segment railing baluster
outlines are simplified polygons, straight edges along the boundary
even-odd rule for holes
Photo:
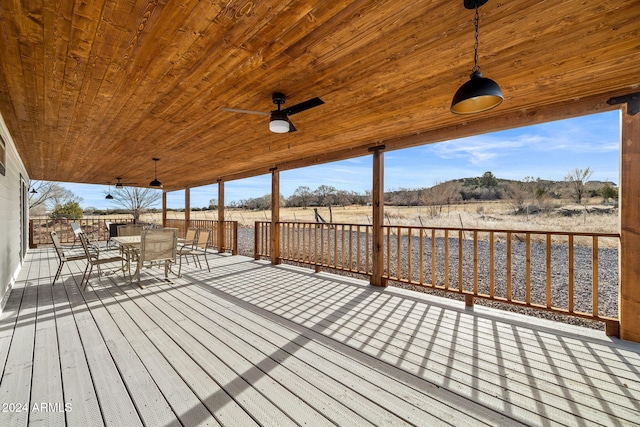
[[[390,237],[391,233],[391,228],[389,227],[385,227],[384,230],[386,230],[387,234],[387,277],[391,277],[390,263],[391,253],[391,241]]]
[[[495,264],[495,237],[493,231],[489,233],[489,254],[490,258],[489,265],[489,276],[490,285],[489,294],[491,298],[494,298],[495,286],[495,270],[494,272]]]
[[[431,276],[432,286],[436,286],[437,282],[436,267],[436,230],[432,228],[431,233]]]
[[[507,231],[506,254],[506,284],[507,300],[510,301],[512,300],[512,240],[512,233]]]
[[[424,229],[420,227],[419,234],[419,255],[420,253],[419,262],[419,282],[420,284],[424,284]]]
[[[552,258],[551,235],[547,233],[546,238],[546,307],[551,309],[552,297],[551,293],[552,291],[552,286],[551,280],[552,282],[551,262]]]
[[[352,270],[353,268],[353,228],[351,224],[349,226],[349,258],[348,256],[349,269]]]
[[[407,262],[408,260],[408,273],[407,271],[408,282],[413,282],[412,269],[412,247],[411,232],[412,228],[410,226],[407,230],[407,235],[408,257]]]
[[[401,279],[401,248],[401,229],[399,226],[397,229],[397,250],[396,255],[397,259],[397,263],[396,278]]]
[[[592,312],[593,316],[598,317],[599,315],[599,270],[598,237],[593,235],[592,240],[592,286]]]
[[[345,264],[345,227],[343,223],[341,226],[341,253],[342,251],[341,258],[341,268],[344,268]]]
[[[333,229],[333,265],[338,266],[338,226],[334,224]]]
[[[445,250],[444,259],[444,285],[446,290],[450,289],[449,288],[449,230],[444,230],[444,252]]]
[[[474,229],[473,236],[473,245],[474,251],[473,255],[474,275],[474,281],[473,285],[474,289],[473,294],[478,296],[478,284],[479,280],[478,263],[478,231]]]
[[[463,237],[463,230],[458,230],[458,261],[459,259],[458,266],[458,287],[460,292],[463,292],[463,244],[464,246]]]
[[[371,269],[369,261],[369,255],[371,251],[370,252],[369,245],[370,234],[372,231],[372,227],[367,225],[366,229],[365,240],[365,256],[366,268],[366,272],[369,273],[371,272]]]
[[[568,309],[569,313],[574,313],[574,237],[571,233],[568,237],[568,276]]]
[[[527,305],[531,305],[531,234],[527,232],[525,237],[526,253],[526,276],[525,283],[526,299],[525,301]]]

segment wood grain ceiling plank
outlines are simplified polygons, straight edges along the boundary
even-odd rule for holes
[[[69,181],[72,177],[60,176],[77,168],[75,153],[82,152],[82,148],[76,145],[73,137],[76,129],[80,127],[85,120],[85,115],[79,115],[78,111],[82,108],[87,96],[86,77],[92,72],[93,62],[90,57],[92,49],[96,40],[96,32],[99,26],[103,3],[89,4],[74,1],[72,14],[68,45],[65,62],[61,101],[56,125],[58,129],[56,133],[61,136],[61,141],[55,141],[60,150],[60,156],[57,162],[58,174],[55,178],[62,181]]]
[[[7,102],[2,104],[2,114],[8,128],[15,140],[26,142],[17,146],[19,154],[25,157],[25,164],[29,170],[35,169],[36,164],[40,163],[36,156],[41,153],[36,152],[32,143],[33,139],[33,132],[31,128],[23,128],[23,123],[28,123],[30,118],[29,105],[25,102],[26,96],[24,81],[25,73],[20,55],[19,33],[15,19],[15,2],[0,2],[0,19],[3,24],[0,28],[1,41],[0,46],[0,66],[3,76],[2,80],[3,84],[2,91],[3,98]]]

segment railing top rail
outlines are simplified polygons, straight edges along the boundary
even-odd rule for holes
[[[470,232],[486,232],[503,233],[532,234],[557,235],[566,236],[576,236],[593,237],[591,236],[606,237],[619,238],[621,234],[617,233],[582,232],[561,231],[553,230],[529,230],[507,229],[493,229],[471,228],[448,227],[432,226],[418,226],[396,225],[383,225],[383,228],[395,228],[435,230],[461,231]]]
[[[426,230],[459,231],[467,232],[498,233],[533,234],[564,236],[592,237],[594,236],[608,238],[619,238],[621,234],[617,233],[581,232],[550,230],[532,230],[510,229],[495,229],[473,228],[448,227],[438,226],[424,226],[402,225],[394,225],[384,224],[383,228],[397,229],[397,228],[417,230],[421,229]],[[342,223],[327,223],[308,221],[284,221],[280,220],[278,224],[297,224],[314,225],[337,226],[373,226],[370,224]],[[270,224],[270,221],[255,221],[256,223],[265,224]]]
[[[359,224],[355,223],[338,223],[334,222],[330,223],[317,222],[313,221],[305,221],[285,220],[281,220],[277,222],[280,224],[302,224],[309,225],[340,226],[362,226],[360,227],[367,226],[371,228],[372,224],[367,224],[363,223]],[[260,223],[269,224],[272,222],[268,221],[255,221],[256,223]]]

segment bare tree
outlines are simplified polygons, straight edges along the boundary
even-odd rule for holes
[[[308,206],[313,195],[312,192],[308,186],[300,186],[293,192],[292,196],[298,200],[303,209],[307,209]]]
[[[83,199],[64,187],[60,183],[49,181],[33,181],[30,186],[31,190],[29,194],[29,203],[30,215],[43,214],[47,210],[52,210],[69,202],[75,202],[79,203]]]
[[[112,202],[125,210],[129,211],[133,215],[135,223],[136,221],[137,223],[141,215],[145,211],[150,208],[161,199],[161,193],[157,189],[133,187],[124,187],[112,193],[113,198]]]
[[[337,191],[335,187],[331,186],[324,185],[320,185],[314,192],[318,199],[318,202],[322,205],[328,206],[329,205],[335,204],[335,200]]]
[[[565,181],[568,182],[570,188],[571,188],[574,198],[577,203],[581,203],[584,195],[585,188],[585,184],[593,174],[593,171],[588,167],[585,169],[576,168],[569,171],[565,177]]]

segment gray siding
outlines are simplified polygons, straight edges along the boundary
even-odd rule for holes
[[[6,153],[5,160],[6,172],[5,176],[0,175],[0,306],[0,310],[3,309],[9,291],[13,285],[22,265],[20,250],[21,246],[20,219],[20,193],[21,189],[20,180],[21,176],[29,183],[29,178],[22,161],[19,156],[7,129],[5,122],[0,115],[0,133],[6,144]]]

